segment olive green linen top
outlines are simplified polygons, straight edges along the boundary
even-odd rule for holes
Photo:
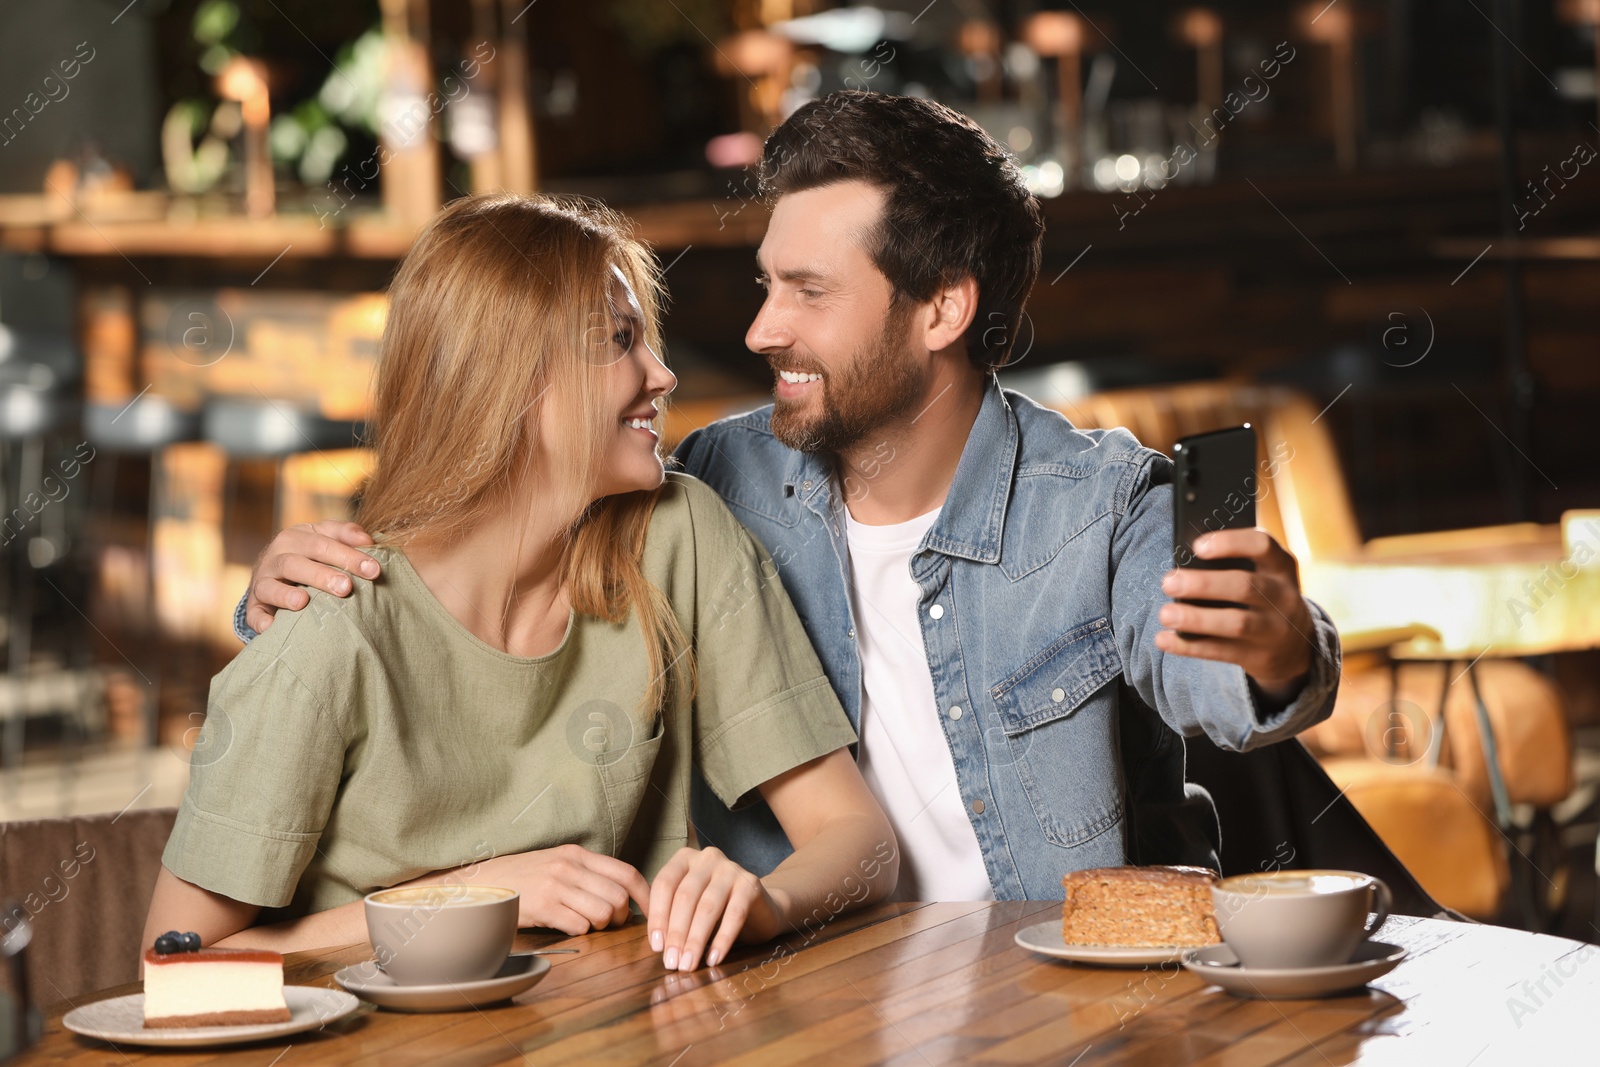
[[[329,909],[379,888],[482,859],[571,843],[627,860],[650,878],[689,837],[689,786],[693,764],[730,808],[767,780],[856,739],[766,552],[706,485],[671,473],[648,528],[642,569],[665,594],[694,646],[700,676],[697,695],[674,694],[663,709],[641,709],[649,679],[645,642],[635,618],[616,625],[574,613],[558,649],[536,659],[511,656],[477,639],[434,598],[397,548],[381,546],[366,550],[383,564],[383,575],[343,600],[314,590],[306,610],[285,612],[212,681],[207,719],[191,757],[191,779],[162,861],[179,878],[233,899],[271,909],[264,921]]]

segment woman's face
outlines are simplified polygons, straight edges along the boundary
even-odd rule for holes
[[[596,497],[655,488],[663,481],[663,467],[658,451],[660,426],[655,400],[673,391],[678,380],[645,342],[643,315],[638,299],[619,269],[612,267],[609,323],[592,331],[587,356],[602,368],[605,394],[609,400],[615,427],[602,467]]]

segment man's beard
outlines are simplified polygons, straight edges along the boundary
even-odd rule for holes
[[[860,443],[869,433],[908,412],[921,393],[918,371],[910,357],[905,328],[914,305],[891,308],[877,337],[865,344],[816,384],[821,387],[820,414],[805,416],[798,409],[802,402],[776,398],[771,423],[772,433],[784,446],[807,453],[838,454]],[[787,369],[799,369],[782,354],[769,355],[769,361]]]

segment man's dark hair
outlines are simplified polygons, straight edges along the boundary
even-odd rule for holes
[[[895,302],[929,300],[940,288],[970,276],[977,282],[979,304],[966,336],[969,359],[982,369],[998,368],[1010,361],[1025,301],[1038,275],[1044,226],[1039,205],[1003,148],[967,117],[931,100],[844,89],[805,104],[778,127],[766,141],[760,172],[762,193],[770,199],[847,180],[863,180],[887,190],[884,214],[867,247],[875,264],[893,286]]]

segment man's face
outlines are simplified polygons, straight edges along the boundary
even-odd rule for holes
[[[881,188],[857,180],[784,195],[775,204],[769,228],[757,255],[760,280],[767,290],[766,300],[746,336],[747,347],[765,357],[776,373],[773,433],[785,445],[805,452],[838,453],[853,447],[878,428],[911,410],[924,390],[927,364],[916,358],[909,337],[915,305],[892,306],[892,286],[871,260],[868,247],[884,208],[885,194]]]

